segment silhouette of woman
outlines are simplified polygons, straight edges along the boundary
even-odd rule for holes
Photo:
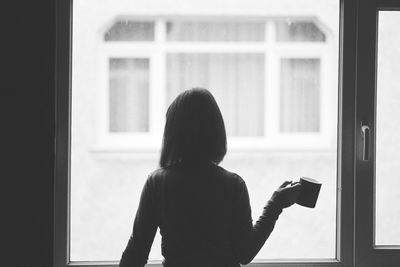
[[[219,267],[238,267],[242,264],[249,264],[262,247],[272,231],[280,213],[295,202],[301,190],[301,184],[286,181],[275,191],[263,209],[262,214],[253,226],[248,192],[245,182],[241,177],[218,166],[226,154],[226,134],[222,115],[214,98],[207,89],[193,88],[182,93],[172,102],[167,111],[160,161],[160,168],[149,175],[142,190],[140,201],[134,222],[133,231],[120,260],[120,267],[143,267],[147,262],[156,231],[159,226],[162,240],[163,267],[188,267],[192,266]]]

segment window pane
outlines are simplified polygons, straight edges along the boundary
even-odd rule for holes
[[[111,132],[147,132],[149,129],[149,59],[142,59],[112,58],[109,62],[109,74],[110,78],[109,83],[109,126]]]
[[[154,41],[154,22],[149,22],[133,21],[125,20],[123,21],[119,21],[114,24],[104,35],[104,40],[107,41]]]
[[[277,41],[288,42],[306,42],[304,41],[313,42],[325,42],[325,34],[319,29],[315,23],[311,22],[306,22],[286,21],[284,22],[276,22],[277,29],[276,34]]]
[[[264,58],[263,54],[168,54],[167,61],[167,103],[171,103],[174,98],[182,91],[194,87],[201,87],[209,89],[215,97],[218,103],[224,118],[226,126],[227,134],[231,136],[262,136],[264,125]]]
[[[281,59],[280,96],[280,132],[318,132],[320,129],[320,59]]]
[[[244,41],[252,42],[264,40],[264,22],[201,22],[179,21],[167,22],[167,40],[170,41],[208,42],[215,41],[237,42]]]
[[[254,260],[334,258],[336,245],[336,162],[337,74],[338,50],[339,0],[281,0],[277,2],[237,0],[216,2],[212,1],[175,0],[161,1],[157,4],[152,1],[122,1],[74,0],[73,4],[71,142],[70,261],[118,261],[130,235],[141,191],[148,174],[158,167],[159,154],[161,139],[151,139],[155,136],[161,136],[167,106],[180,91],[196,86],[204,86],[212,91],[221,107],[228,132],[228,152],[221,166],[242,176],[248,186],[254,223],[262,212],[262,208],[273,192],[284,180],[306,176],[320,180],[322,186],[316,209],[309,209],[295,205],[281,215],[273,232]],[[289,82],[283,90],[280,86],[281,70],[279,58],[328,58],[320,70],[321,99],[329,99],[321,106],[319,131],[325,130],[328,141],[318,148],[311,148],[301,139],[293,148],[280,133],[280,91],[285,90],[290,100],[299,96],[299,92],[311,93],[298,87],[296,93]],[[305,45],[289,46],[280,42],[273,43],[275,23],[283,17],[295,22],[297,18],[314,18],[326,38],[319,45],[323,49],[304,52]],[[288,63],[283,75],[300,75],[298,68],[317,72],[317,62]],[[157,233],[148,259],[161,261],[161,236]],[[135,41],[153,41],[152,46],[135,44]],[[106,131],[121,132],[104,137]],[[302,106],[311,101],[300,100]],[[131,41],[122,45],[117,41]],[[128,20],[114,20],[123,17]],[[258,42],[249,45],[244,42]],[[295,78],[301,81],[306,78]]]
[[[400,144],[398,138],[398,133],[400,130],[400,119],[398,115],[400,112],[400,90],[399,92],[400,78],[399,74],[400,68],[400,32],[399,28],[400,22],[400,11],[379,11],[378,44],[377,84],[376,151],[376,204],[375,245],[400,245],[400,207],[398,204],[400,200],[400,181],[399,177],[400,169]]]

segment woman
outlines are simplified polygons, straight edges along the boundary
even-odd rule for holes
[[[218,166],[226,154],[226,134],[222,116],[214,97],[205,89],[195,88],[181,93],[173,102],[167,111],[159,169],[150,174],[144,186],[134,223],[133,231],[120,262],[121,267],[141,267],[146,264],[153,240],[158,226],[162,237],[162,254],[165,258],[163,262],[164,267],[217,266],[238,267],[242,264],[248,264],[257,254],[274,228],[275,223],[283,209],[292,205],[299,195],[301,187],[298,183],[284,182],[272,196],[265,206],[261,215],[254,226],[252,222],[250,202],[246,184],[241,177]]]

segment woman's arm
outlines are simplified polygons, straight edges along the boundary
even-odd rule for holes
[[[286,181],[277,191],[275,191],[272,197],[267,203],[263,209],[262,214],[253,226],[251,215],[251,210],[248,191],[245,183],[240,177],[239,194],[234,208],[233,229],[233,233],[232,231],[234,253],[238,261],[242,264],[249,264],[262,247],[274,228],[275,223],[283,209],[293,204],[300,191],[300,185],[295,185],[289,188],[284,188],[291,183]]]
[[[126,248],[122,255],[119,266],[122,267],[143,267],[147,263],[148,257],[154,238],[157,228],[154,200],[151,195],[151,188],[150,179],[147,179],[142,191],[138,208],[134,222],[133,231]]]

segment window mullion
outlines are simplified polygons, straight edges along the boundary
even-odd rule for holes
[[[336,247],[336,258],[345,266],[353,266],[354,252],[354,195],[355,147],[354,124],[355,126],[355,100],[356,92],[355,88],[356,80],[356,50],[355,46],[356,42],[356,28],[357,0],[342,0],[341,3],[339,49],[339,91],[338,138],[338,146],[337,186]]]
[[[276,137],[278,133],[279,117],[279,89],[278,91],[279,81],[278,68],[279,66],[275,51],[275,26],[274,21],[268,20],[266,23],[266,31],[265,60],[266,68],[265,66],[266,75],[265,84],[266,82],[265,103],[265,123],[264,121],[265,136],[269,139],[273,139],[276,141],[275,137]]]
[[[150,83],[150,115],[151,134],[156,138],[160,138],[162,134],[163,122],[164,115],[165,111],[166,97],[166,59],[165,48],[166,34],[166,22],[162,19],[156,20],[155,35],[155,39],[156,47],[153,53],[153,62],[151,69],[152,69]]]

